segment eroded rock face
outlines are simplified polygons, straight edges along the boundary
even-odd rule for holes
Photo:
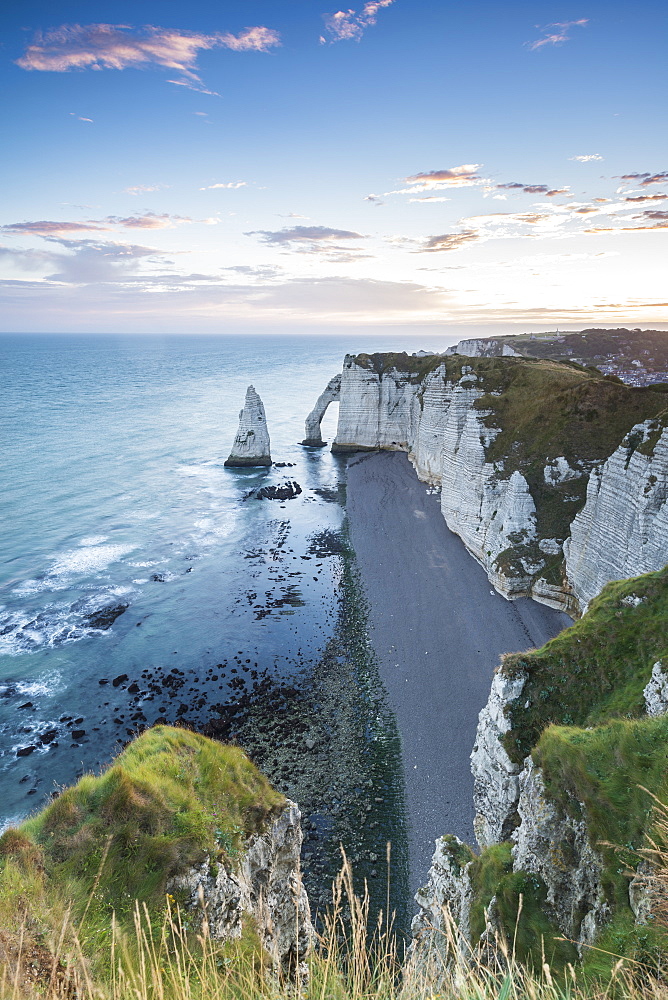
[[[601,883],[602,859],[590,843],[585,822],[574,818],[547,795],[542,773],[529,756],[519,777],[519,795],[517,810],[520,822],[512,837],[515,843],[512,851],[513,870],[533,873],[541,877],[547,889],[546,908],[548,915],[564,934],[578,944],[580,950],[587,945],[591,945],[610,914]]]
[[[270,466],[272,464],[270,452],[270,441],[264,407],[259,395],[252,385],[247,388],[244,406],[239,415],[239,426],[230,455],[224,464],[228,467]]]
[[[664,673],[662,661],[657,661],[653,666],[651,678],[643,692],[647,714],[651,716],[656,716],[665,714],[668,710],[668,674]]]
[[[330,403],[340,398],[341,380],[342,376],[338,374],[331,379],[324,390],[318,398],[314,407],[307,417],[305,423],[305,437],[301,444],[312,447],[323,447],[326,443],[322,440],[321,429],[321,422]]]
[[[590,474],[585,506],[572,522],[570,538],[564,544],[567,574],[582,612],[607,582],[630,577],[663,568],[668,558],[668,427],[661,428],[657,421],[649,420],[635,426],[619,447],[601,467]],[[660,430],[660,435],[654,443],[651,455],[640,452],[638,447],[652,440]]]
[[[522,768],[511,761],[499,738],[510,730],[510,723],[505,713],[506,707],[521,695],[526,679],[524,673],[510,679],[498,669],[493,678],[488,702],[480,713],[475,742],[471,756],[471,765],[474,781],[474,803],[476,810],[474,828],[479,846],[483,848],[508,839],[517,822],[517,807],[520,791],[519,776]]]
[[[201,909],[203,905],[211,936],[223,940],[240,938],[244,918],[251,917],[267,952],[271,956],[276,974],[291,980],[306,973],[301,967],[310,950],[314,936],[307,895],[302,883],[300,869],[300,854],[302,839],[299,808],[289,800],[281,813],[270,821],[265,830],[249,838],[235,868],[213,867],[208,861],[173,878],[170,883],[170,891],[178,890],[185,893],[190,907]]]
[[[411,924],[412,943],[409,956],[409,966],[412,974],[416,974],[421,981],[437,982],[453,959],[453,947],[465,956],[470,952],[470,913],[473,894],[470,872],[473,856],[470,848],[455,836],[447,836],[437,839],[427,884],[414,895],[420,909]]]

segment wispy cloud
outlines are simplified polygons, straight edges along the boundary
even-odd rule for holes
[[[76,118],[78,120],[87,123],[94,123],[94,120],[89,118],[78,115],[76,113],[70,112],[69,115]]]
[[[494,190],[502,190],[515,191],[527,194],[534,195],[542,194],[548,197],[553,197],[561,195],[567,196],[570,195],[568,187],[560,188],[550,188],[546,185],[542,184],[526,184],[518,182],[508,182],[494,185]]]
[[[48,220],[13,223],[0,227],[2,232],[47,237],[57,237],[78,232],[104,232],[116,227],[128,229],[153,230],[170,229],[182,224],[187,224],[199,221],[208,224],[215,224],[218,220],[211,219],[199,220],[167,213],[157,214],[148,212],[141,215],[125,217],[109,216],[101,220],[59,221]]]
[[[244,235],[259,235],[263,242],[272,245],[307,244],[329,242],[335,242],[341,240],[358,240],[364,237],[360,234],[355,232],[319,226],[297,226],[276,231],[254,231],[248,232]]]
[[[59,236],[71,233],[93,231],[109,231],[109,226],[96,222],[50,221],[45,220],[10,224],[0,227],[4,233],[18,233],[26,235],[47,236]]]
[[[439,235],[429,238],[422,248],[422,252],[436,252],[457,250],[470,243],[476,242],[481,238],[478,231],[471,229],[460,233]]]
[[[123,193],[134,195],[139,195],[139,194],[155,192],[169,187],[169,185],[158,183],[159,184],[147,185],[135,185],[123,189]]]
[[[321,44],[330,43],[347,40],[359,41],[367,27],[376,24],[377,14],[380,9],[390,6],[395,0],[371,0],[365,4],[360,12],[351,9],[338,11],[332,14],[323,15],[327,37],[321,36],[320,40]]]
[[[668,200],[668,194],[660,193],[655,194],[649,194],[634,196],[626,196],[623,200],[629,203],[637,203],[658,202]]]
[[[198,56],[201,51],[222,47],[235,51],[266,51],[280,44],[280,35],[276,31],[262,26],[246,28],[237,35],[229,33],[204,34],[151,26],[135,28],[124,25],[97,24],[87,25],[62,25],[53,31],[38,34],[17,63],[22,69],[34,71],[67,72],[73,70],[92,69],[96,70],[138,68],[157,66],[177,71],[182,78],[171,82],[201,90],[203,84],[196,73]]]
[[[407,194],[413,196],[424,193],[437,192],[445,190],[482,185],[487,183],[478,173],[481,164],[463,164],[450,168],[419,173],[404,178],[407,187],[385,192],[382,197]],[[366,199],[371,200],[380,196],[372,195]]]
[[[199,188],[200,191],[220,189],[228,189],[235,190],[247,186],[247,181],[235,181],[233,182],[220,182]]]
[[[594,161],[602,161],[604,158],[600,154],[594,153],[592,154],[586,154],[576,155],[569,158],[572,161],[576,161],[584,163]]]
[[[383,206],[385,203],[380,196],[376,195],[372,193],[367,196],[362,200],[364,200],[378,207]]]
[[[637,186],[644,187],[656,184],[668,183],[668,171],[658,172],[653,174],[649,172],[637,173],[631,173],[619,176],[619,179],[628,182],[635,182]]]
[[[570,39],[570,29],[576,26],[585,26],[589,19],[585,18],[580,20],[553,23],[542,27],[537,26],[544,36],[532,42],[525,43],[531,51],[538,50],[547,45],[560,45]]]

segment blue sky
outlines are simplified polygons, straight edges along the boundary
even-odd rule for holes
[[[394,328],[463,333],[617,325],[668,327],[665,245],[668,228],[668,170],[665,67],[667,5],[571,0],[509,5],[472,2],[430,4],[415,0],[371,0],[340,8],[324,0],[106,4],[89,3],[23,3],[6,10],[0,59],[5,95],[2,127],[5,140],[0,227],[2,329],[9,331],[335,331],[356,328]]]

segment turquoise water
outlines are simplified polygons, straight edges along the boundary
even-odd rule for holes
[[[316,542],[342,525],[345,463],[326,450],[301,449],[304,418],[347,351],[445,347],[444,339],[352,337],[6,335],[1,337],[2,533],[0,551],[0,824],[22,817],[79,774],[104,763],[138,728],[161,718],[200,726],[216,704],[230,705],[264,682],[304,681],[331,639],[337,613],[341,561]],[[294,463],[291,467],[241,471],[224,469],[247,384],[254,384],[265,404],[275,462]],[[253,487],[296,479],[304,492],[285,503],[244,498]],[[335,405],[324,420],[324,437],[334,438]]]

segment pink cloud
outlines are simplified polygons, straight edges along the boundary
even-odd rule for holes
[[[359,41],[368,26],[376,24],[377,14],[380,9],[390,6],[395,0],[369,0],[359,13],[352,9],[338,11],[332,14],[323,15],[325,26],[330,42],[336,42],[344,40],[352,40]],[[326,42],[326,38],[321,38],[321,42]]]
[[[189,80],[199,80],[195,72],[199,51],[221,47],[237,51],[263,51],[280,44],[280,35],[271,29],[259,26],[245,29],[237,35],[229,33],[219,33],[211,35],[150,26],[135,29],[125,25],[96,24],[88,25],[62,25],[46,34],[39,34],[17,63],[22,69],[36,71],[65,72],[78,69],[108,69],[145,68],[151,65],[156,65],[177,71]]]
[[[585,26],[589,19],[584,18],[573,21],[552,23],[540,29],[543,33],[543,37],[535,41],[526,44],[530,50],[535,51],[547,45],[559,45],[569,40],[570,36],[568,31],[575,26]]]

